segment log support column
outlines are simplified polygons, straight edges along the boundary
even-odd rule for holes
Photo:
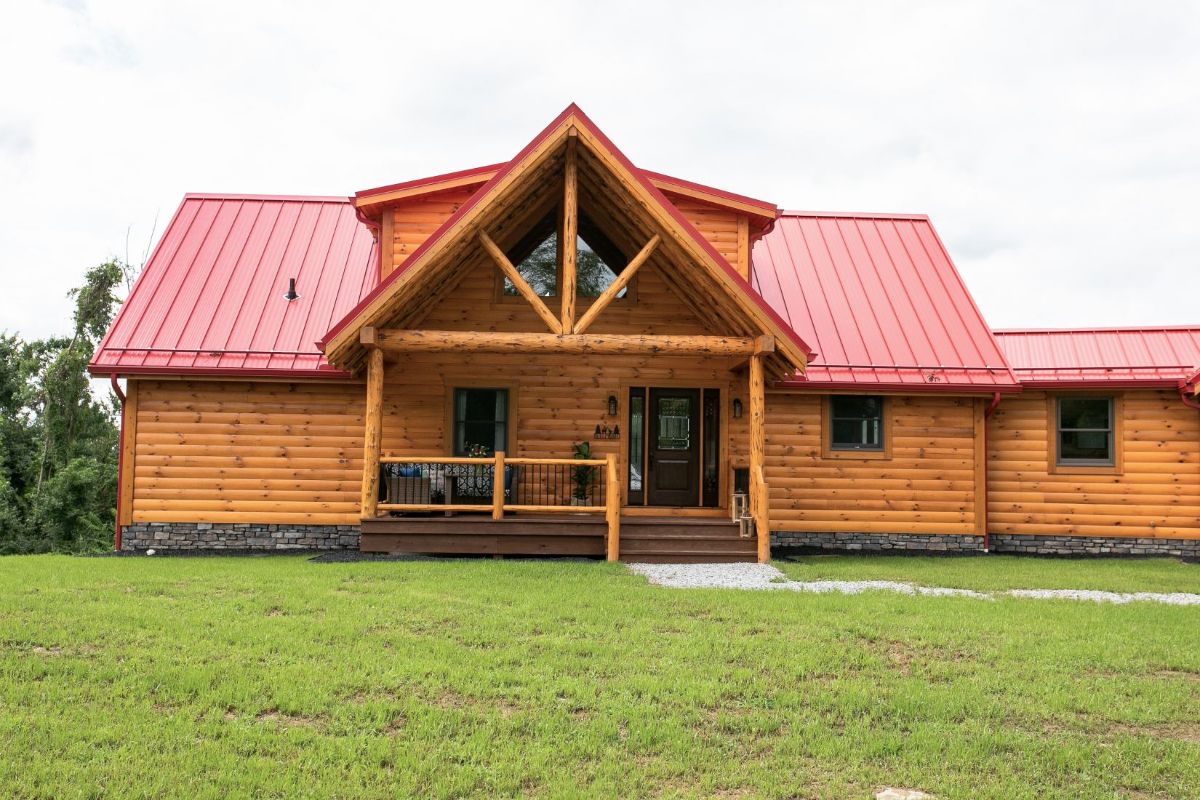
[[[757,537],[757,557],[761,564],[770,561],[770,532],[768,495],[764,472],[765,450],[765,393],[764,354],[756,353],[750,358],[749,369],[750,441],[749,454],[749,496],[751,514],[754,520]]]
[[[384,368],[384,352],[373,345],[368,351],[366,389],[363,468],[361,502],[360,504],[362,518],[373,518],[377,515],[378,507],[380,453],[382,437],[382,415]]]

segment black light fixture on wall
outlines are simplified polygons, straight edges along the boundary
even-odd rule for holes
[[[740,398],[733,398],[732,411],[734,419],[741,419],[743,412],[743,405]]]
[[[618,410],[618,402],[615,395],[609,395],[607,399],[607,411],[609,416],[613,417],[617,416]]]

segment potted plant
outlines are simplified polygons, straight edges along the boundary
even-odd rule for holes
[[[572,490],[571,506],[588,506],[593,489],[596,468],[590,465],[580,465],[571,468]],[[590,460],[592,456],[589,442],[580,442],[573,445],[574,452],[573,457],[577,460]]]

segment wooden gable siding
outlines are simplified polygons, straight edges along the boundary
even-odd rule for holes
[[[402,203],[384,210],[382,224],[384,240],[392,240],[390,252],[386,250],[381,263],[381,279],[397,268],[476,191],[477,187],[453,189]],[[680,211],[719,252],[746,277],[748,270],[748,216],[679,196],[671,196],[671,200]]]
[[[976,420],[982,416],[980,401],[967,398],[924,396],[887,396],[884,414],[885,437],[890,440],[890,458],[864,457],[841,453],[835,458],[823,457],[823,441],[830,435],[822,426],[822,407],[828,396],[767,392],[765,473],[769,485],[771,528],[776,531],[941,534],[979,534],[976,497],[977,477],[981,479],[976,446]]]
[[[720,388],[721,394],[723,441],[727,465],[745,466],[748,459],[748,416],[735,420],[727,413],[733,396],[746,401],[746,378],[731,374],[727,361],[653,356],[542,356],[535,359],[508,355],[456,356],[452,354],[417,354],[386,365],[382,453],[386,456],[411,457],[446,455],[452,451],[449,411],[455,387],[509,388],[510,394],[510,455],[543,458],[571,458],[575,441],[588,440],[598,458],[612,453],[619,459],[622,484],[626,484],[628,436],[628,390],[631,386]],[[621,426],[620,440],[593,440],[596,425]],[[617,396],[619,409],[617,417],[607,417],[607,397]],[[727,504],[729,475],[722,475],[721,503]]]
[[[1050,445],[1054,424],[1046,392],[1028,391],[1002,402],[988,424],[989,527],[992,533],[1058,535],[1147,537],[1200,539],[1200,414],[1182,404],[1176,391],[1132,390],[1114,393],[1121,395],[1121,474],[1073,474],[1055,471],[1051,465]]]
[[[523,298],[515,296],[497,297],[499,271],[485,255],[442,300],[414,327],[439,330],[546,331],[546,326]],[[702,321],[666,284],[660,271],[661,260],[654,258],[636,273],[632,290],[635,300],[619,299],[608,306],[588,329],[588,333],[695,334],[699,335],[725,333]],[[591,306],[592,299],[578,298],[578,312],[580,316]],[[557,299],[547,298],[548,304],[557,309]]]
[[[381,264],[381,279],[400,266],[435,231],[473,194],[477,187],[469,187],[448,190],[406,202],[383,210],[383,234],[385,242],[390,237],[392,245],[389,260],[386,249]]]
[[[744,278],[748,276],[748,216],[728,210],[722,209],[678,195],[668,195],[669,199],[683,215],[717,251],[733,265]]]
[[[132,513],[132,522],[181,522],[357,524],[362,467],[364,390],[361,384],[212,381],[141,380],[137,382],[137,410]]]

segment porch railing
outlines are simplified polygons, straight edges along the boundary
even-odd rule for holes
[[[510,513],[571,513],[604,514],[607,524],[605,552],[609,561],[619,558],[620,487],[615,457],[610,455],[603,459],[571,459],[509,458],[501,451],[490,457],[478,458],[456,457],[426,458],[380,457],[381,502],[377,505],[378,512],[490,513],[497,521]]]

